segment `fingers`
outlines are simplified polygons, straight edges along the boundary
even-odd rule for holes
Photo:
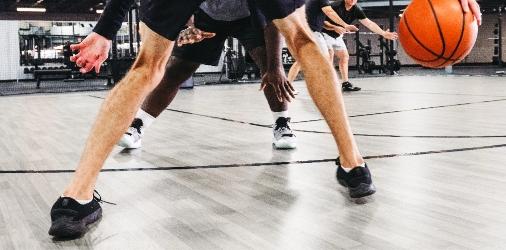
[[[72,51],[81,50],[82,46],[83,47],[82,43],[78,43],[80,44],[72,44],[71,43],[70,48]]]
[[[465,13],[469,12],[469,4],[468,0],[461,0],[461,2],[462,8]]]
[[[470,2],[468,6],[470,7],[471,11],[475,17],[479,26],[480,25],[482,24],[482,15],[481,13],[479,4],[475,1],[474,0]]]
[[[200,34],[205,38],[211,38],[215,36],[217,34],[210,32],[204,32],[204,31]]]
[[[84,74],[85,73],[89,72],[93,69],[94,65],[93,63],[87,62],[79,71]]]

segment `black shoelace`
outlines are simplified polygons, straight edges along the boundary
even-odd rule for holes
[[[93,199],[98,202],[101,203],[105,203],[113,205],[117,205],[118,204],[110,202],[103,200],[102,200],[101,196],[98,191],[94,190]]]
[[[275,130],[279,130],[283,128],[290,130],[290,128],[288,124],[290,122],[291,118],[279,117],[276,121],[276,123]]]
[[[135,128],[138,132],[140,135],[141,133],[141,128],[143,125],[143,121],[140,119],[139,118],[135,118],[132,123],[131,126],[131,127]]]

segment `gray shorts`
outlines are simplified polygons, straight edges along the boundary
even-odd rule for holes
[[[327,57],[330,56],[329,52],[329,48],[322,32],[318,32],[314,31],[313,33],[317,43],[323,54],[323,55]]]
[[[333,37],[325,33],[322,33],[327,45],[329,49],[338,50],[347,50],[346,44],[344,42],[342,35],[336,38]]]

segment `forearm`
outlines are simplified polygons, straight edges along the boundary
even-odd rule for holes
[[[344,27],[348,25],[347,23],[343,21],[335,11],[329,6],[323,8],[322,9],[326,16],[330,18],[335,23]]]
[[[109,0],[101,16],[93,30],[93,31],[102,36],[108,38],[106,39],[112,40],[118,31],[121,27],[123,21],[128,11],[134,2],[134,0]]]
[[[327,21],[324,21],[324,25],[323,28],[330,31],[334,31],[334,30],[339,27],[335,25],[334,25]]]
[[[375,33],[382,36],[384,35],[385,31],[374,22],[368,19],[365,20],[360,22],[370,30]]]
[[[283,69],[281,57],[281,37],[279,32],[272,22],[270,22],[265,26],[264,31],[267,59],[267,71],[281,70]]]

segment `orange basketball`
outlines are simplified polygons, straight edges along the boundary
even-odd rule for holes
[[[440,68],[458,63],[462,60],[469,54],[475,43],[477,37],[478,29],[477,23],[470,11],[464,14],[459,0],[413,0],[405,10],[400,21],[399,30],[399,40],[405,52],[414,60],[418,63],[426,67],[435,68]]]

